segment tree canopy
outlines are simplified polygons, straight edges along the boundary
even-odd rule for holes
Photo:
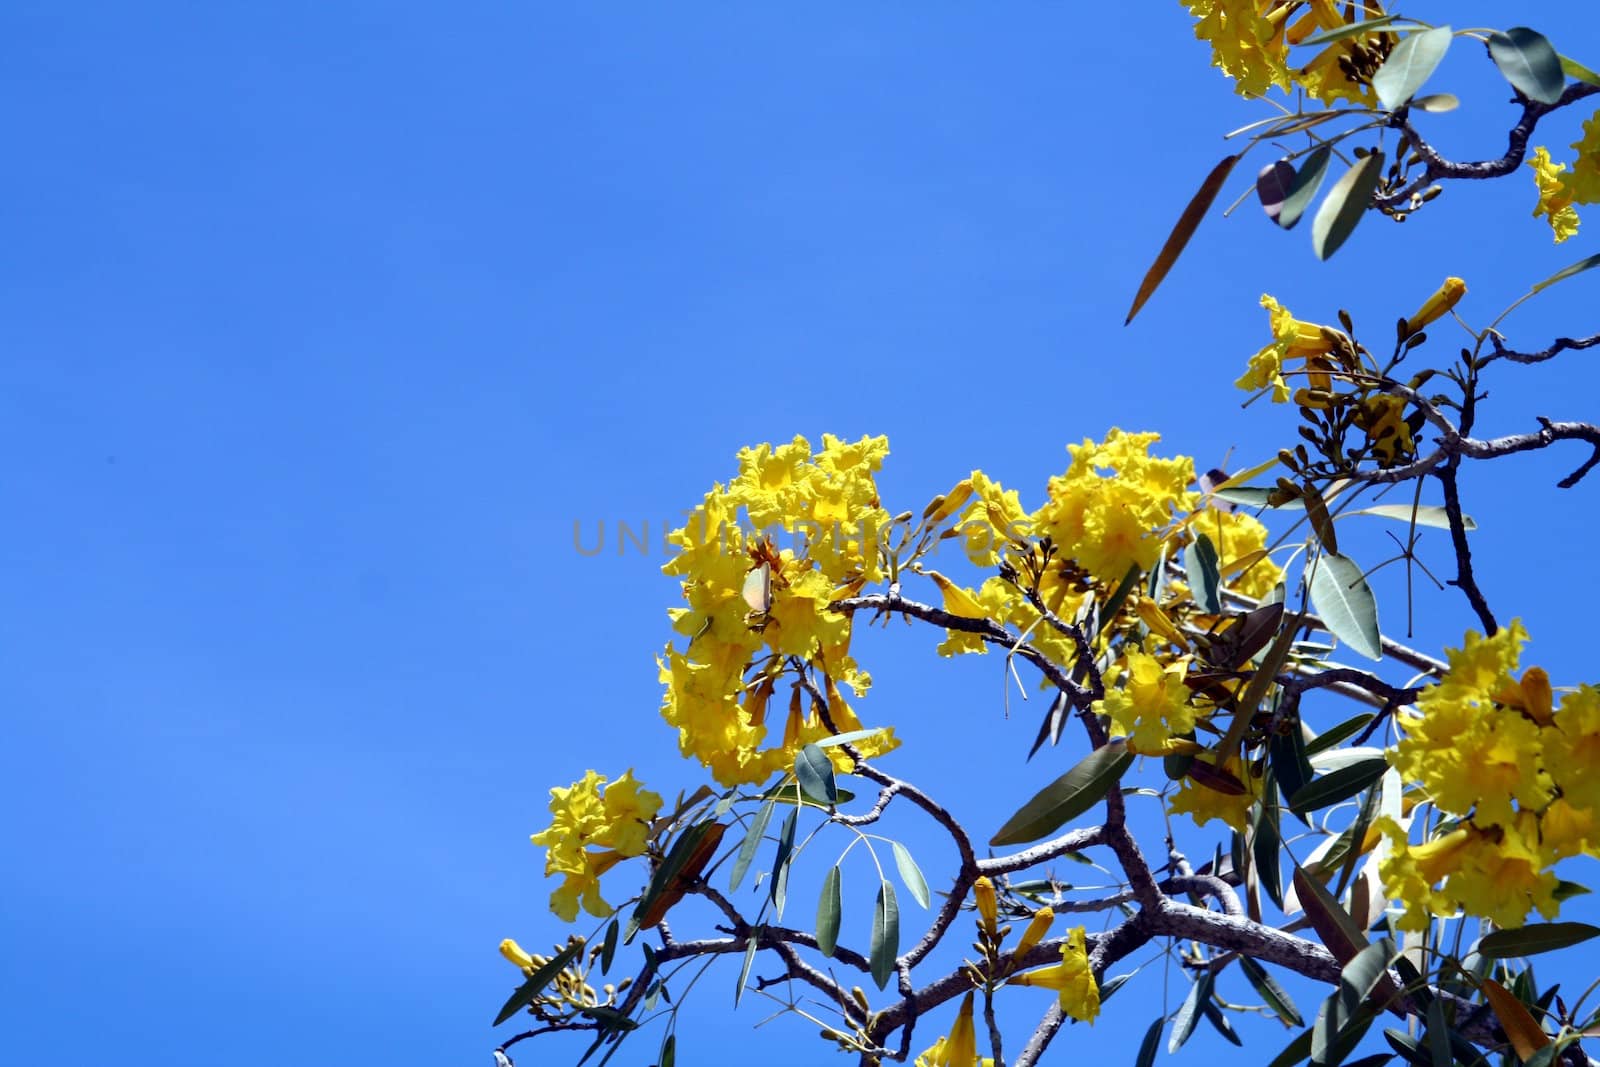
[[[1578,489],[1600,459],[1600,426],[1494,410],[1515,429],[1482,434],[1492,380],[1599,345],[1600,336],[1545,336],[1524,307],[1600,263],[1597,253],[1529,285],[1527,295],[1500,311],[1475,306],[1463,277],[1417,279],[1400,263],[1379,263],[1389,318],[1358,323],[1334,302],[1302,318],[1268,294],[1260,349],[1234,361],[1250,418],[1285,412],[1282,448],[1224,470],[1162,449],[1157,431],[1113,429],[1070,446],[1070,465],[1042,486],[1008,487],[977,469],[928,502],[883,499],[884,437],[749,445],[668,538],[683,598],[658,657],[664,718],[688,766],[681,782],[649,783],[608,764],[550,790],[550,823],[532,836],[554,880],[550,909],[577,932],[546,952],[501,944],[523,979],[498,1012],[503,1058],[554,1032],[583,1033],[590,1063],[628,1046],[639,1063],[708,1062],[678,1025],[681,1003],[725,980],[738,1004],[760,992],[826,1057],[934,1067],[1039,1063],[1066,1024],[1093,1023],[1106,999],[1181,980],[1188,992],[1127,1045],[1139,1065],[1182,1047],[1201,1023],[1272,1063],[1585,1063],[1581,1040],[1600,1020],[1594,989],[1540,988],[1531,957],[1590,951],[1600,929],[1562,914],[1586,889],[1571,873],[1575,859],[1600,855],[1600,687],[1537,666],[1515,604],[1491,603],[1480,581],[1463,471],[1533,450],[1572,451],[1571,471],[1552,493]],[[1313,255],[1327,260],[1371,217],[1458,210],[1452,188],[1477,181],[1527,181],[1557,243],[1579,231],[1579,206],[1600,201],[1600,110],[1570,147],[1541,144],[1540,122],[1600,94],[1600,76],[1560,50],[1560,28],[1458,29],[1326,0],[1193,0],[1188,6],[1214,63],[1265,116],[1225,135],[1234,149],[1204,177],[1134,292],[1126,319],[1135,324],[1200,226],[1253,198],[1266,218],[1228,222],[1309,231]],[[964,825],[948,799],[974,783],[920,782],[901,768],[893,695],[865,709],[874,626],[922,630],[936,657],[1002,656],[1014,696],[1045,695],[1032,747],[1014,758],[1054,761],[1064,772],[996,827]],[[1450,159],[1430,139],[1430,121],[1461,106],[1432,77],[1449,49],[1473,49],[1502,76],[1515,106],[1501,157]],[[1460,593],[1461,640],[1445,649],[1417,648],[1380,621],[1371,575],[1385,566]],[[949,841],[939,867],[885,831],[910,812]],[[1340,551],[1363,524],[1388,526],[1394,552],[1380,559]],[[1418,553],[1429,531],[1447,545],[1444,571]],[[870,856],[871,882],[842,873],[852,851]],[[1244,1020],[1253,1013],[1282,1021],[1288,1041]],[[1316,1001],[1297,1005],[1289,985],[1320,986]],[[1064,867],[1102,875],[1081,886]]]

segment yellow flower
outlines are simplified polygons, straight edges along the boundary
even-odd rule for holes
[[[1551,778],[1540,769],[1543,737],[1540,728],[1522,712],[1496,704],[1495,694],[1515,684],[1511,677],[1528,634],[1516,620],[1489,639],[1469,632],[1462,650],[1448,649],[1449,669],[1443,680],[1422,690],[1413,712],[1398,717],[1406,735],[1389,754],[1390,762],[1409,780],[1421,783],[1441,810],[1458,815],[1471,813],[1480,827],[1512,822],[1514,802],[1529,810],[1541,810],[1551,797]]]
[[[1570,173],[1562,176],[1561,181],[1564,188],[1574,202],[1586,204],[1600,202],[1600,111],[1598,111],[1582,124],[1583,136],[1571,145],[1577,154]]]
[[[1526,163],[1534,172],[1540,198],[1532,214],[1536,217],[1542,215],[1546,217],[1553,231],[1555,243],[1560,243],[1577,233],[1580,221],[1578,214],[1573,206],[1573,195],[1561,176],[1567,165],[1553,163],[1547,148],[1540,146],[1534,149],[1534,158]]]
[[[1274,339],[1250,359],[1247,372],[1234,383],[1237,387],[1251,392],[1270,387],[1274,404],[1291,399],[1291,391],[1284,376],[1288,362],[1295,360],[1305,361],[1308,369],[1317,369],[1324,362],[1317,359],[1332,352],[1343,343],[1344,333],[1333,328],[1297,319],[1272,296],[1263,293],[1260,303],[1269,312],[1270,326]],[[1326,390],[1328,381],[1325,370],[1309,376],[1313,385]]]
[[[1379,865],[1380,878],[1390,898],[1405,904],[1405,910],[1397,925],[1402,930],[1419,932],[1426,931],[1431,914],[1452,914],[1454,906],[1435,894],[1432,887],[1455,868],[1459,856],[1469,846],[1471,833],[1466,827],[1460,828],[1422,845],[1412,846],[1405,832],[1393,818],[1384,815],[1374,825],[1390,842],[1389,853]]]
[[[1287,90],[1291,84],[1282,16],[1274,22],[1263,16],[1263,4],[1253,0],[1186,0],[1187,9],[1199,20],[1194,31],[1197,38],[1212,44],[1213,65],[1235,80],[1235,90],[1242,95],[1261,96],[1274,86]]]
[[[531,836],[534,844],[547,847],[546,875],[565,875],[563,884],[552,893],[551,909],[566,921],[574,921],[580,905],[591,914],[603,918],[613,910],[599,895],[599,876],[624,858],[644,854],[649,823],[664,803],[660,795],[641,789],[629,770],[602,792],[607,779],[590,769],[582,779],[565,788],[552,788],[549,809],[554,819],[547,829]],[[605,851],[590,851],[590,845],[599,846]]]
[[[1113,428],[1102,442],[1068,446],[1074,460],[1065,474],[1049,479],[1049,500],[1033,515],[1033,534],[1050,537],[1062,554],[1073,559],[1096,580],[1113,589],[1133,565],[1147,571],[1161,555],[1165,530],[1172,524],[1175,514],[1191,511],[1199,497],[1186,487],[1195,480],[1193,462],[1190,457],[1161,458],[1148,455],[1150,446],[1161,438],[1155,433],[1129,433]]]
[[[968,504],[959,524],[968,558],[977,567],[988,568],[996,565],[1007,546],[1026,537],[1028,532],[1028,515],[1022,507],[1016,490],[1005,490],[1001,484],[990,479],[982,471],[974,470],[969,478],[974,496]]]
[[[1260,794],[1262,778],[1241,772],[1237,757],[1228,760],[1223,768],[1245,787],[1243,793],[1222,792],[1187,776],[1169,802],[1169,814],[1187,814],[1199,825],[1204,825],[1215,818],[1242,832],[1246,827],[1249,812]],[[1214,758],[1199,757],[1196,761],[1214,768]]]
[[[1564,696],[1550,728],[1544,730],[1543,757],[1550,776],[1568,802],[1578,808],[1600,813],[1600,687],[1583,686]]]
[[[1184,681],[1189,659],[1182,658],[1169,662],[1130,648],[1122,660],[1112,666],[1105,677],[1106,691],[1104,699],[1095,703],[1093,711],[1110,716],[1114,734],[1130,736],[1130,750],[1147,753],[1157,752],[1168,738],[1193,731],[1197,713],[1189,701],[1190,691]]]
[[[689,639],[684,649],[669,647],[658,663],[663,687],[662,716],[678,730],[680,752],[703,763],[723,786],[753,784],[792,764],[796,749],[829,733],[819,715],[791,715],[780,746],[767,747],[766,706],[783,670],[772,667],[795,659],[862,694],[869,680],[850,656],[851,618],[828,607],[884,576],[878,540],[889,519],[880,503],[874,477],[889,449],[885,437],[864,437],[852,443],[824,434],[822,450],[815,455],[804,436],[775,447],[767,443],[739,452],[739,472],[726,488],[715,484],[683,528],[670,532],[667,541],[679,550],[662,570],[681,579],[685,607],[669,612],[677,633]],[[751,571],[764,566],[772,573],[769,609],[755,614],[743,593]],[[779,549],[769,537],[745,533],[740,515],[754,528],[793,534],[796,547]],[[843,706],[832,709],[835,726],[847,731],[854,714]],[[894,746],[892,734],[882,733],[869,744],[871,756]]]
[[[1392,819],[1384,818],[1376,824],[1390,840],[1390,854],[1380,865],[1380,877],[1390,897],[1405,903],[1405,911],[1397,925],[1403,930],[1418,932],[1426,929],[1429,915],[1452,915],[1458,908],[1470,915],[1486,918],[1503,927],[1521,927],[1530,909],[1537,909],[1546,919],[1555,917],[1560,907],[1554,896],[1557,880],[1538,848],[1534,814],[1525,811],[1515,821],[1484,828],[1469,820],[1433,841],[1417,846],[1410,845],[1405,834]]]
[[[532,957],[514,940],[507,938],[500,943],[499,951],[512,964],[525,972],[531,971],[534,965]]]
[[[1448,277],[1443,284],[1407,321],[1406,329],[1408,334],[1413,334],[1423,329],[1446,314],[1456,306],[1466,291],[1466,286],[1463,280],[1457,277]]]
[[[1058,992],[1060,1006],[1063,1012],[1075,1019],[1092,1023],[1099,1013],[1100,1005],[1099,989],[1088,960],[1085,928],[1080,926],[1070,931],[1061,948],[1063,962],[1053,966],[1021,973],[1010,979],[1009,984],[1053,989]]]

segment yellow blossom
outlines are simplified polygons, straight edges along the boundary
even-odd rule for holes
[[[1297,319],[1272,296],[1265,294],[1261,298],[1261,306],[1268,310],[1273,340],[1250,359],[1247,372],[1234,383],[1237,387],[1251,392],[1270,387],[1274,404],[1290,400],[1292,393],[1284,376],[1289,361],[1303,360],[1309,369],[1323,364],[1318,358],[1332,352],[1342,343],[1343,333],[1333,328]],[[1328,376],[1323,372],[1310,376],[1313,386],[1326,389]]]
[[[1406,328],[1407,334],[1413,334],[1423,329],[1449,312],[1457,305],[1466,291],[1466,286],[1463,280],[1457,277],[1449,277],[1437,291],[1407,320]]]
[[[1513,684],[1511,676],[1527,633],[1516,620],[1491,638],[1469,633],[1461,650],[1448,650],[1449,668],[1443,680],[1422,690],[1413,712],[1398,717],[1405,736],[1389,754],[1390,762],[1409,780],[1421,783],[1441,810],[1458,815],[1472,814],[1480,826],[1511,822],[1514,802],[1529,810],[1540,810],[1551,796],[1550,777],[1541,772],[1542,735],[1539,727],[1521,712],[1495,703],[1495,694]]]
[[[1282,17],[1271,21],[1262,14],[1264,5],[1256,0],[1186,0],[1186,6],[1198,20],[1194,30],[1196,38],[1211,43],[1214,64],[1235,81],[1236,92],[1248,96],[1264,95],[1274,86],[1287,90],[1291,85]]]
[[[1582,124],[1583,135],[1571,145],[1576,154],[1570,173],[1563,175],[1560,180],[1565,190],[1574,202],[1587,204],[1600,202],[1600,109]]]
[[[1567,165],[1553,163],[1547,148],[1540,146],[1534,149],[1534,157],[1525,164],[1534,171],[1539,197],[1533,215],[1546,217],[1553,231],[1555,243],[1560,243],[1577,233],[1580,221],[1577,211],[1573,206],[1573,194],[1561,177]]]
[[[515,966],[527,972],[533,968],[534,962],[531,956],[513,939],[507,938],[500,943],[499,950],[504,957]]]
[[[1187,814],[1199,825],[1204,825],[1215,818],[1242,832],[1246,826],[1249,812],[1260,794],[1261,778],[1247,773],[1241,773],[1238,758],[1232,758],[1225,763],[1223,769],[1245,787],[1242,793],[1223,792],[1189,777],[1184,779],[1179,789],[1169,801],[1169,814]],[[1196,761],[1214,768],[1214,758],[1199,757]]]
[[[1094,712],[1110,716],[1115,734],[1130,736],[1130,749],[1140,752],[1156,752],[1169,737],[1192,732],[1197,712],[1189,702],[1190,691],[1184,682],[1189,660],[1183,657],[1169,662],[1136,650],[1130,650],[1107,673],[1105,698],[1093,705]]]
[[[629,770],[602,791],[608,779],[590,769],[582,779],[564,788],[552,788],[549,809],[553,817],[552,826],[532,836],[533,843],[547,848],[546,875],[565,875],[562,885],[551,894],[551,909],[566,921],[574,921],[580,905],[593,916],[606,917],[613,910],[599,895],[599,876],[622,859],[644,853],[649,823],[664,803],[658,794],[641,789]],[[604,851],[592,851],[590,846],[598,846]]]
[[[1058,991],[1060,1006],[1063,1012],[1075,1019],[1092,1023],[1099,1013],[1100,1005],[1099,989],[1088,960],[1085,928],[1080,926],[1071,930],[1061,947],[1062,963],[1053,966],[1025,972],[1012,977],[1008,984],[1047,988]]]
[[[1549,728],[1544,731],[1543,757],[1550,776],[1568,802],[1580,809],[1600,813],[1600,688],[1586,685],[1564,696]]]
[[[1194,481],[1193,461],[1189,457],[1161,458],[1148,455],[1150,446],[1160,439],[1157,433],[1127,433],[1113,427],[1102,442],[1068,446],[1073,458],[1067,473],[1049,479],[1049,500],[1033,515],[1034,536],[1049,536],[1057,547],[1103,585],[1114,588],[1134,565],[1147,571],[1161,555],[1165,530],[1172,524],[1175,514],[1192,510],[1199,496],[1186,488]]]

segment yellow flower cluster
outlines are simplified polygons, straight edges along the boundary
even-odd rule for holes
[[[1600,110],[1582,124],[1583,135],[1570,146],[1577,153],[1569,171],[1566,164],[1553,162],[1548,149],[1542,146],[1535,147],[1533,157],[1525,164],[1533,170],[1539,196],[1533,216],[1546,216],[1557,244],[1576,234],[1580,220],[1574,204],[1600,203]]]
[[[1289,47],[1323,31],[1341,28],[1353,20],[1332,0],[1182,0],[1196,20],[1195,37],[1212,44],[1213,64],[1234,80],[1236,91],[1245,96],[1262,96],[1275,87],[1286,91],[1298,86],[1324,103],[1342,100],[1370,104],[1376,98],[1365,80],[1351,81],[1339,60],[1351,60],[1376,41],[1392,41],[1393,35],[1375,32],[1332,42],[1300,69],[1289,66]],[[1373,5],[1366,12],[1374,17],[1383,13]]]
[[[1093,705],[1094,712],[1110,716],[1113,734],[1129,736],[1131,750],[1147,754],[1160,753],[1169,737],[1188,733],[1194,729],[1197,709],[1189,703],[1190,691],[1183,681],[1188,665],[1188,658],[1165,660],[1131,648],[1119,663],[1114,664],[1105,676],[1106,696]]]
[[[1100,993],[1088,959],[1085,928],[1080,926],[1070,931],[1066,940],[1061,946],[1062,962],[1056,965],[1022,973],[1011,978],[1008,984],[1047,988],[1057,991],[1061,1010],[1074,1019],[1091,1022],[1098,1016],[1100,1008]]]
[[[1514,679],[1526,633],[1518,621],[1490,638],[1469,632],[1462,650],[1450,650],[1447,677],[1422,691],[1414,711],[1399,718],[1405,735],[1388,756],[1404,779],[1421,785],[1437,809],[1455,818],[1448,832],[1422,845],[1410,845],[1403,829],[1391,819],[1382,825],[1392,849],[1380,872],[1392,895],[1406,904],[1403,929],[1423,930],[1430,914],[1449,915],[1459,908],[1506,926],[1520,926],[1531,908],[1550,918],[1557,914],[1555,861],[1582,852],[1600,855],[1600,834],[1595,833],[1600,794],[1593,771],[1600,756],[1600,690],[1586,685],[1564,696],[1557,710],[1547,674],[1535,666]]]
[[[1068,446],[1073,459],[1066,473],[1049,479],[1047,502],[1033,516],[1032,529],[1035,536],[1049,536],[1063,554],[1074,559],[1093,578],[1111,588],[1121,581],[1132,565],[1147,571],[1160,558],[1165,534],[1177,516],[1194,508],[1199,497],[1187,487],[1196,480],[1193,460],[1184,456],[1167,459],[1149,456],[1149,447],[1160,439],[1156,433],[1126,433],[1114,427],[1099,444],[1086,440],[1080,445]]]
[[[575,920],[580,904],[588,914],[603,918],[614,910],[600,897],[599,876],[623,859],[644,854],[651,821],[664,803],[658,794],[641,788],[630,769],[608,785],[605,777],[592,770],[566,788],[552,788],[549,809],[554,819],[547,829],[531,836],[534,844],[547,848],[546,876],[564,875],[564,882],[550,895],[551,910],[566,922]]]
[[[824,434],[822,451],[814,457],[805,437],[777,447],[765,445],[740,451],[738,476],[727,486],[715,485],[684,526],[667,537],[679,551],[663,571],[681,578],[686,607],[670,612],[676,631],[690,639],[683,650],[669,646],[659,664],[665,692],[661,714],[679,731],[680,752],[703,763],[723,786],[757,783],[790,766],[798,749],[831,733],[814,707],[807,713],[796,687],[780,744],[768,746],[767,705],[781,679],[797,661],[824,674],[830,715],[841,733],[861,726],[837,687],[842,684],[861,694],[870,682],[849,654],[851,620],[827,605],[883,577],[878,540],[889,520],[879,501],[874,477],[889,449],[885,437],[866,437],[852,443]],[[753,572],[770,574],[769,602],[757,608],[745,593]],[[793,536],[799,548],[778,549],[769,538],[748,531],[774,528]],[[891,731],[858,745],[867,756],[895,747]]]

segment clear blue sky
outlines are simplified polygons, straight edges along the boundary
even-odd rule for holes
[[[543,825],[548,786],[631,766],[663,793],[698,784],[659,717],[655,664],[677,589],[660,574],[659,529],[731,471],[738,446],[800,434],[888,433],[894,450],[881,483],[891,510],[915,508],[978,465],[1037,502],[1067,443],[1120,426],[1164,430],[1167,447],[1211,461],[1265,457],[1289,432],[1284,412],[1240,408],[1231,381],[1266,334],[1260,292],[1328,322],[1342,302],[1379,337],[1451,272],[1468,279],[1467,317],[1483,323],[1533,282],[1596,248],[1589,229],[1559,250],[1533,218],[1530,178],[1459,189],[1401,228],[1372,217],[1327,265],[1255,215],[1213,220],[1133,328],[1120,326],[1140,274],[1232,127],[1263,114],[1234,100],[1174,2],[1088,16],[1072,5],[757,5],[8,4],[0,88],[7,152],[0,174],[0,712],[5,905],[0,920],[0,1059],[151,1065],[488,1064],[489,1021],[516,977],[494,951],[505,935],[536,947],[561,937],[529,833]],[[1061,765],[1021,764],[1040,708],[1001,706],[1000,658],[935,661],[935,633],[894,631],[856,641],[879,683],[864,712],[898,723],[909,744],[894,769],[945,790],[974,825],[992,826]],[[1586,593],[1600,484],[1554,489],[1579,453],[1506,462],[1466,485],[1488,594],[1502,614],[1522,614],[1557,684],[1594,680]],[[736,962],[711,977],[694,1063],[811,1063],[830,1055],[803,1021],[752,1029],[766,1007],[726,1014]],[[1596,417],[1595,360],[1580,352],[1543,368],[1495,374],[1485,433],[1529,429],[1533,416]],[[1462,47],[1433,83],[1466,98],[1461,113],[1428,120],[1450,153],[1498,155],[1510,109],[1488,65]],[[1511,323],[1528,347],[1592,329],[1596,273],[1554,290]],[[1071,1046],[1130,1057],[1162,984],[1156,970]],[[1561,49],[1600,66],[1600,22],[1575,3],[1538,13]],[[573,523],[651,525],[653,553],[576,554]],[[1458,595],[1418,593],[1418,644],[1458,640],[1470,617]],[[1527,18],[1512,5],[1431,3],[1408,13],[1475,26]],[[1380,586],[1388,628],[1404,631],[1398,585]],[[1250,1051],[1269,1057],[1284,1039],[1261,1023]],[[1581,115],[1551,125],[1562,152]],[[650,1063],[651,1038],[619,1062]]]

